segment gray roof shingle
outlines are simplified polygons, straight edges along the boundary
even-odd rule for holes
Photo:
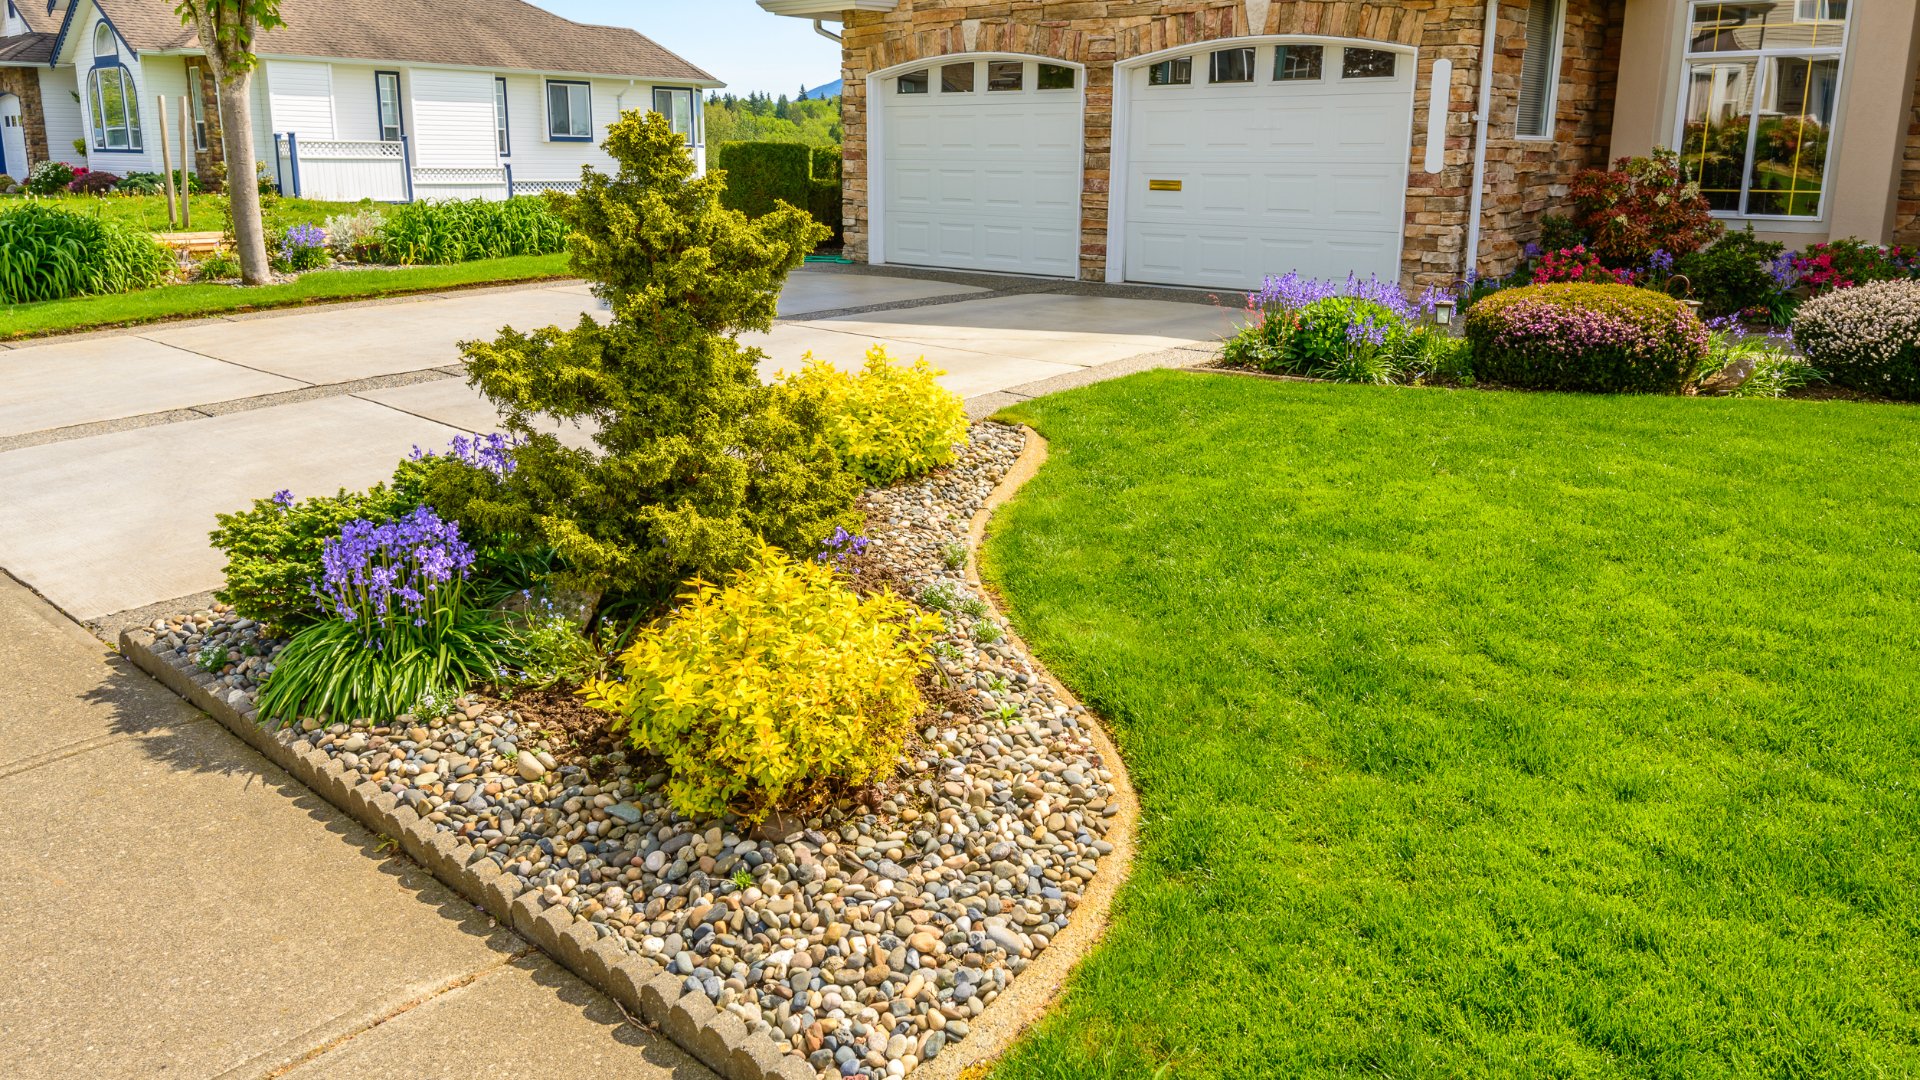
[[[636,77],[687,82],[718,83],[711,75],[633,29],[575,23],[522,0],[283,0],[280,10],[287,25],[264,34],[255,46],[260,54],[455,65],[502,70],[526,70]],[[175,15],[176,0],[97,0],[109,19],[135,51],[198,49],[196,34]]]

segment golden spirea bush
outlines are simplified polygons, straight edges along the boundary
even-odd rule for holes
[[[935,382],[944,372],[929,366],[924,358],[903,366],[891,361],[883,346],[875,345],[868,351],[863,369],[857,375],[844,372],[807,354],[803,370],[780,383],[783,393],[800,397],[818,397],[829,414],[829,434],[846,468],[873,485],[891,484],[951,464],[956,446],[966,444],[968,428],[963,399]]]
[[[829,567],[795,560],[766,547],[750,563],[720,586],[696,581],[672,615],[643,632],[620,658],[620,678],[593,682],[584,689],[589,704],[616,714],[614,724],[636,747],[665,759],[671,770],[667,795],[682,814],[715,816],[728,811],[757,822],[799,790],[821,779],[861,784],[883,777],[895,764],[923,702],[915,681],[940,622],[888,592],[862,598],[838,582]]]

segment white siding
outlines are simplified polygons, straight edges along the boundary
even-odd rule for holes
[[[624,109],[652,110],[653,88],[650,84],[602,79],[586,80],[591,86],[591,105],[595,132],[592,142],[555,141],[549,138],[546,103],[547,76],[511,75],[507,77],[511,154],[506,160],[513,166],[516,182],[544,180],[578,180],[581,165],[592,165],[596,170],[611,171],[615,164],[600,147],[607,129]],[[695,147],[696,162],[704,166],[704,147]]]
[[[72,144],[77,139],[85,139],[86,133],[77,94],[74,69],[68,68],[50,68],[43,66],[37,69],[50,154],[53,159],[76,165],[86,165],[87,158],[84,152],[76,152]]]
[[[270,85],[269,99],[273,132],[313,139],[331,139],[335,137],[334,110],[331,86],[331,65],[323,63],[268,60],[265,65]]]
[[[380,69],[375,66],[334,64],[332,73],[335,137],[344,140],[376,140],[380,138],[375,75]]]
[[[415,68],[406,73],[414,127],[410,133],[414,163],[421,168],[475,168],[496,167],[499,163],[494,134],[493,75],[485,73]]]
[[[16,13],[16,7],[12,0],[8,0],[5,7],[5,13],[4,28],[0,32],[7,36],[12,36],[29,32],[26,24]]]

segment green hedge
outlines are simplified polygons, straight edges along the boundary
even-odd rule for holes
[[[842,228],[840,154],[839,147],[811,147],[794,143],[764,142],[734,142],[721,145],[716,155],[714,166],[726,173],[727,185],[722,204],[755,218],[771,211],[780,201],[808,211],[815,219],[832,228],[837,241]]]

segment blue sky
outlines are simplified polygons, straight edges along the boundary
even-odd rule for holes
[[[767,14],[752,0],[531,0],[561,16],[582,22],[633,27],[728,83],[728,91],[742,95],[755,90],[794,96],[802,85],[811,87],[840,78],[839,46],[813,33],[810,21]]]

